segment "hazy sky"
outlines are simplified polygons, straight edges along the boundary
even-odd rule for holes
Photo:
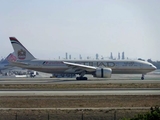
[[[12,36],[16,37],[36,58],[49,59],[58,59],[58,57],[65,58],[65,53],[72,54],[72,58],[79,58],[79,54],[82,54],[83,60],[87,56],[94,58],[97,52],[100,56],[109,57],[112,51],[114,57],[118,57],[118,52],[122,53],[124,51],[126,57],[133,59],[140,58],[156,60],[160,60],[160,0],[0,0],[0,57],[6,57],[13,49],[8,38]]]

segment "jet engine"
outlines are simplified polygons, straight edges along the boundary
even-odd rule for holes
[[[97,68],[95,72],[94,77],[103,78],[110,78],[111,77],[112,69],[110,68]]]

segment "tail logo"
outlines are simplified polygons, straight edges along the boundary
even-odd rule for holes
[[[15,62],[17,60],[16,56],[15,56],[12,54],[11,53],[7,59],[9,62]]]
[[[22,60],[26,58],[26,51],[21,49],[21,50],[18,51],[18,58]]]

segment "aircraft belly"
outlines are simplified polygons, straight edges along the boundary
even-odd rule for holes
[[[64,68],[27,68],[29,69],[42,72],[51,73],[60,73],[65,72],[66,69]]]
[[[145,74],[149,72],[151,72],[147,69],[143,69],[145,70],[139,69],[112,69],[112,74]]]

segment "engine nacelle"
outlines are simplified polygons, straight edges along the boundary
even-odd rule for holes
[[[94,77],[103,78],[111,78],[112,70],[111,68],[100,68],[96,69],[94,76]]]

